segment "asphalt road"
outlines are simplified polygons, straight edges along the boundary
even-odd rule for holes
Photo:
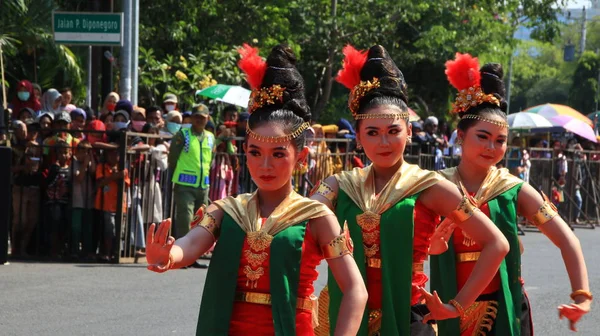
[[[179,270],[158,274],[147,271],[143,265],[97,265],[30,263],[14,263],[0,268],[0,335],[194,335],[201,296],[206,270],[197,269]],[[558,320],[556,308],[559,304],[569,302],[570,287],[559,251],[540,233],[528,233],[523,239],[525,250],[523,270],[526,287],[532,301],[534,321],[536,335],[551,336],[571,335],[566,322]],[[598,292],[600,287],[600,269],[598,262],[600,255],[600,230],[577,229],[576,233],[582,243],[589,269],[592,291]],[[579,325],[579,335],[600,335],[600,308],[597,304]],[[320,279],[318,287],[322,287],[324,279]]]

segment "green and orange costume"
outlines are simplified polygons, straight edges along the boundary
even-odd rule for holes
[[[442,180],[436,173],[420,169],[418,166],[404,163],[379,194],[375,194],[374,171],[371,166],[362,169],[358,168],[335,175],[339,188],[335,211],[339,223],[346,223],[355,246],[353,255],[369,291],[369,302],[358,335],[410,335],[413,307],[420,299],[415,286],[423,286],[427,279],[423,272],[423,262],[427,255],[429,240],[437,222],[437,215],[433,214],[418,201],[419,193]],[[321,294],[329,299],[329,325],[336,325],[342,296],[340,290],[330,273],[327,292]],[[418,321],[419,327],[428,329],[427,334],[433,334],[433,328]],[[324,323],[325,316],[320,316],[320,323]],[[320,296],[319,305],[323,305]]]
[[[521,277],[521,257],[517,223],[517,200],[523,181],[512,175],[505,169],[497,169],[493,166],[476,194],[471,194],[480,210],[486,214],[498,227],[510,243],[510,251],[501,264],[497,274],[475,303],[465,309],[465,314],[459,319],[453,319],[438,322],[438,335],[443,336],[500,335],[505,336],[527,336],[532,333],[528,304],[524,295]],[[483,247],[477,244],[459,228],[455,228],[446,252],[438,256],[431,256],[431,289],[437,291],[443,303],[453,299],[469,277]],[[439,172],[440,174],[461,188],[464,194],[469,194],[462,184],[457,168],[450,168]]]
[[[313,328],[314,291],[313,284],[318,275],[316,268],[324,257],[320,248],[310,233],[309,220],[333,214],[325,205],[292,192],[273,212],[267,219],[260,218],[257,193],[225,198],[214,203],[226,213],[217,228],[204,227],[219,237],[211,261],[214,266],[209,268],[203,293],[196,335],[224,336],[231,335],[314,335]]]

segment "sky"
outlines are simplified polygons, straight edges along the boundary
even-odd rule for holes
[[[590,1],[588,0],[569,0],[568,8],[581,8],[584,6],[589,7],[590,5]]]

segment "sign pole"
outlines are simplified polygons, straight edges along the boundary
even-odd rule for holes
[[[124,25],[123,29],[124,33],[124,41],[123,46],[121,49],[121,66],[119,94],[121,99],[131,100],[131,72],[132,42],[131,22],[132,16],[131,14],[132,10],[132,0],[122,0],[122,7],[124,15]]]
[[[2,47],[0,44],[0,65],[1,71],[2,87],[3,107],[4,110],[6,110],[8,106],[7,101],[6,93],[5,78],[4,66],[3,61],[3,56]]]
[[[92,107],[92,88],[93,84],[92,75],[93,69],[92,65],[93,59],[93,51],[92,46],[88,46],[87,73],[87,77],[86,104],[88,107]]]

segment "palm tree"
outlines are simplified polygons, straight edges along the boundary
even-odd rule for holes
[[[59,85],[65,82],[72,86],[81,88],[83,84],[84,72],[77,56],[68,46],[55,44],[52,29],[52,12],[58,8],[54,0],[8,0],[0,2],[0,46],[5,57],[6,84],[15,82],[25,78],[38,83],[43,87],[49,88],[56,84],[56,80],[61,74],[65,81],[59,81]]]

